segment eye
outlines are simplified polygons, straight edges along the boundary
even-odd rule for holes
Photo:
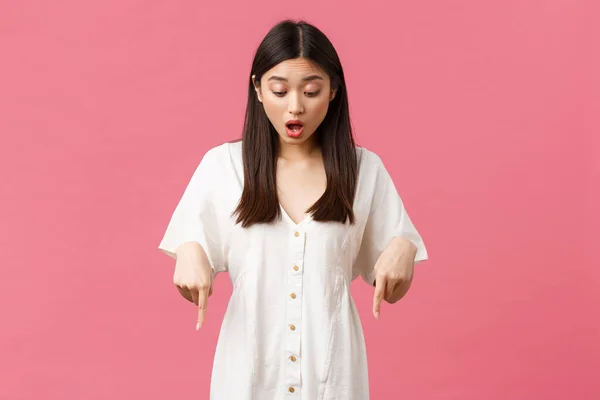
[[[321,91],[318,91],[314,92],[306,92],[306,93],[309,97],[313,97],[317,96],[320,92]],[[274,94],[279,97],[283,97],[286,93],[287,92],[277,92],[273,91]]]

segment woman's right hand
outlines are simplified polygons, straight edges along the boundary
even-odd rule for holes
[[[198,317],[196,330],[199,330],[205,320],[208,301],[208,297],[212,294],[212,286],[213,270],[206,254],[204,250],[200,244],[196,242],[185,242],[176,251],[177,256],[174,277],[174,283],[181,295],[189,301],[194,303],[198,308]]]

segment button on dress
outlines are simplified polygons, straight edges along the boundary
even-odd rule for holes
[[[393,182],[379,156],[364,147],[355,147],[360,165],[354,207],[356,224],[314,221],[310,216],[295,224],[281,206],[282,219],[271,224],[257,224],[243,229],[231,215],[240,198],[243,187],[242,142],[220,144],[207,151],[195,171],[173,213],[159,248],[174,259],[176,249],[184,242],[199,242],[206,252],[215,274],[227,272],[232,282],[233,290],[223,320],[214,358],[210,392],[210,400],[369,400],[367,358],[362,326],[350,292],[350,283],[360,275],[370,286],[375,279],[373,268],[380,254],[393,237],[400,236],[408,239],[417,246],[416,263],[427,259],[427,251],[420,235],[411,221]]]

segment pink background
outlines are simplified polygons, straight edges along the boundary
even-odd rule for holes
[[[231,287],[226,275],[218,277],[205,328],[195,332],[196,309],[177,294],[172,282],[174,262],[156,249],[173,209],[200,158],[208,148],[240,136],[251,58],[259,42],[273,24],[284,18],[306,19],[324,31],[338,49],[347,77],[353,122],[359,143],[381,155],[392,174],[410,214],[427,243],[431,261],[418,266],[412,289],[400,303],[384,306],[379,322],[371,317],[372,288],[357,280],[352,288],[363,319],[369,355],[372,399],[600,399],[600,289],[600,258],[595,250],[600,230],[599,50],[598,7],[591,1],[370,1],[356,8],[342,1],[328,3],[234,2],[76,1],[0,2],[0,166],[2,172],[0,226],[2,257],[0,287],[0,399],[207,399],[214,347]]]

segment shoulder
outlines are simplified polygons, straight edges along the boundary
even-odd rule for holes
[[[217,166],[223,167],[235,161],[239,152],[241,157],[241,142],[226,142],[221,144],[214,146],[208,149],[203,155],[200,164],[205,164],[212,167]]]
[[[218,183],[218,185],[225,187],[228,183],[237,184],[243,181],[242,141],[236,141],[234,142],[226,142],[208,149],[204,155],[199,168],[210,175],[210,180]]]
[[[221,160],[228,156],[229,150],[229,143],[225,141],[225,143],[214,146],[208,149],[202,158],[210,161]]]
[[[360,146],[356,146],[357,153],[358,159],[359,170],[361,174],[372,175],[377,175],[382,167],[384,168],[383,162],[380,156],[375,152],[369,149]]]
[[[210,148],[202,155],[197,163],[193,179],[201,181],[205,183],[214,181],[218,181],[219,177],[216,175],[220,175],[223,166],[227,164],[229,156],[228,155],[228,151],[227,142]]]
[[[225,146],[229,155],[233,161],[234,160],[241,159],[242,157],[242,140],[237,140],[235,141],[227,142],[222,146]]]

